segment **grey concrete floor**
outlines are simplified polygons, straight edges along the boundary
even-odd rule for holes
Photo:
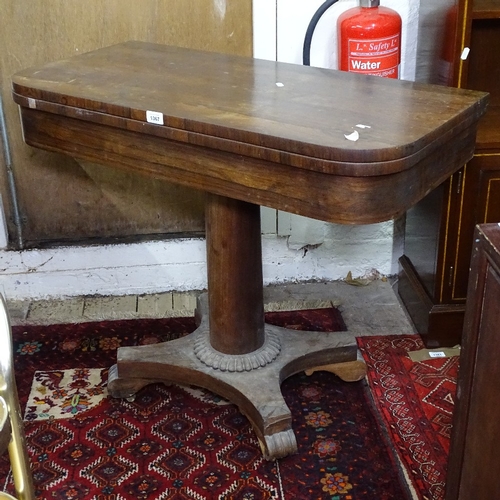
[[[355,286],[342,281],[321,283],[300,283],[265,287],[264,292],[266,310],[296,310],[334,305],[340,309],[348,330],[357,336],[368,335],[408,334],[415,333],[414,327],[409,320],[394,290],[393,284],[389,281],[377,279],[363,286]],[[12,325],[71,323],[102,320],[186,316],[193,315],[198,292],[182,293],[168,292],[168,293],[138,296],[134,295],[105,297],[80,297],[55,300],[21,301],[7,301]]]

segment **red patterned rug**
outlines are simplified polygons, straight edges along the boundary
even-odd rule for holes
[[[15,362],[20,400],[25,410],[26,430],[38,499],[233,499],[256,500],[326,499],[330,500],[440,498],[427,478],[444,476],[449,428],[439,411],[425,413],[425,404],[418,405],[416,399],[452,402],[448,393],[441,398],[438,392],[446,389],[445,384],[437,384],[433,368],[419,362],[418,370],[404,355],[405,349],[420,348],[418,337],[392,337],[394,348],[382,349],[383,338],[360,338],[360,345],[370,367],[369,388],[366,381],[346,384],[327,372],[294,375],[283,383],[283,394],[292,411],[299,448],[297,455],[269,462],[262,459],[258,443],[248,423],[235,406],[208,392],[194,388],[153,384],[142,389],[133,401],[108,398],[106,394],[107,369],[115,362],[117,346],[146,344],[173,339],[192,331],[195,326],[192,317],[157,320],[120,321],[66,325],[18,327],[14,329]],[[334,308],[294,313],[272,313],[266,317],[269,322],[298,329],[337,331],[346,329],[338,312]],[[401,385],[403,397],[409,398],[400,417],[386,387],[392,372],[393,389]],[[6,478],[1,486],[13,493],[8,459],[6,455],[0,457],[0,478]],[[420,437],[413,438],[412,426],[417,428]],[[387,350],[393,356],[384,356],[380,350]],[[405,426],[408,416],[416,420]],[[436,389],[426,389],[431,381]]]
[[[415,363],[408,357],[408,352],[424,349],[420,336],[408,336],[364,337],[358,339],[358,344],[368,365],[368,380],[377,410],[390,434],[391,441],[410,478],[419,498],[424,499],[440,500],[444,498],[447,463],[459,361],[457,356],[446,358],[435,358]]]

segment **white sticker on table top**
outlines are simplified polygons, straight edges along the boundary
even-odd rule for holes
[[[158,125],[162,125],[164,124],[163,117],[163,113],[159,112],[151,111],[147,110],[146,113],[146,119],[148,123],[156,124]]]

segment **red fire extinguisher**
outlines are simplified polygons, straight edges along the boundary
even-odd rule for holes
[[[360,0],[360,6],[348,10],[339,16],[337,27],[338,33],[339,61],[339,70],[374,75],[390,78],[398,78],[401,58],[401,18],[397,12],[391,9],[379,6],[381,0]]]

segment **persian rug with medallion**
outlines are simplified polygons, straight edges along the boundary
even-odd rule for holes
[[[132,401],[109,398],[106,393],[107,371],[116,359],[116,348],[126,345],[141,345],[171,340],[195,330],[194,318],[171,318],[159,320],[135,320],[14,328],[15,362],[20,400],[25,412],[26,433],[38,498],[119,500],[124,499],[229,499],[262,500],[323,499],[327,500],[442,498],[457,364],[456,358],[412,364],[406,352],[424,347],[418,336],[368,337],[358,339],[369,368],[367,380],[354,383],[342,382],[330,373],[298,374],[283,382],[283,394],[292,411],[299,448],[298,454],[276,461],[265,461],[248,422],[235,406],[211,393],[196,388],[153,384],[142,389]],[[338,311],[332,308],[308,311],[268,313],[267,321],[301,330],[338,331],[346,329]],[[8,460],[6,454],[0,458],[0,478],[5,478],[0,487],[13,493]]]

